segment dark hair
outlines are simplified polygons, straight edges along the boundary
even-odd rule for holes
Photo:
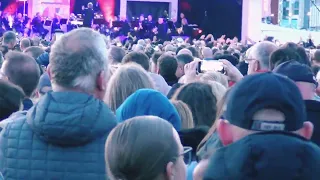
[[[21,46],[25,48],[27,48],[31,46],[31,43],[29,39],[25,38],[26,39],[22,39],[20,43]]]
[[[157,64],[158,62],[158,60],[163,53],[161,52],[156,52],[152,55],[151,59],[154,64]]]
[[[7,118],[13,113],[19,110],[22,103],[23,97],[24,99],[24,94],[21,88],[15,85],[8,81],[0,79],[0,121]]]
[[[174,162],[179,155],[178,145],[174,137],[172,125],[166,121],[158,117],[150,116],[140,116],[128,120],[120,124],[112,130],[106,141],[105,152],[105,156],[108,173],[111,179],[134,180],[150,180],[155,179],[165,172],[166,166],[169,162]]]
[[[148,56],[144,53],[142,52],[138,52],[135,51],[131,52],[129,54],[125,55],[122,61],[123,64],[131,62],[134,62],[140,65],[147,71],[149,71],[149,60]]]
[[[190,46],[186,48],[191,51],[193,56],[193,57],[200,58],[200,54],[198,50],[194,47],[193,46]]]
[[[304,64],[308,65],[310,68],[311,64],[311,63],[307,54],[304,48],[300,46],[297,45],[297,44],[291,42],[284,44],[282,47],[286,49],[288,49],[294,51],[299,55],[301,59],[301,63]]]
[[[145,49],[144,53],[145,51],[145,53],[148,57],[150,59],[155,52],[155,51],[152,46],[147,46]]]
[[[320,50],[319,49],[315,51],[313,60],[317,62],[320,62]]]
[[[38,84],[40,76],[40,70],[38,65],[35,60],[31,57],[22,53],[18,52],[11,51],[5,55],[5,61],[6,65],[4,69],[4,73],[12,83],[21,87],[23,90],[26,96],[30,97],[36,88]]]
[[[194,121],[196,127],[199,126],[205,125],[206,126],[211,127],[216,117],[217,107],[217,100],[214,94],[213,94],[211,86],[208,84],[197,82],[195,83],[191,83],[184,86],[177,91],[173,98],[175,100],[180,100],[186,103],[189,107],[192,112]]]
[[[159,74],[165,78],[166,80],[166,77],[170,77],[175,76],[176,70],[177,72],[178,65],[176,57],[175,57],[172,55],[165,53],[158,59],[158,62]]]
[[[294,50],[289,48],[284,48],[282,47],[275,51],[271,54],[269,64],[270,70],[272,70],[279,65],[285,62],[295,60],[293,61],[297,61],[302,64],[306,64],[305,60],[303,60],[299,54]]]
[[[181,50],[187,47],[188,46],[182,45],[178,47],[176,51],[176,54],[178,54],[180,50]]]
[[[316,76],[320,69],[320,66],[314,65],[315,66],[311,66],[313,67],[311,68],[314,75],[315,76]]]
[[[179,62],[183,62],[181,63],[187,64],[193,61],[193,57],[191,55],[187,54],[181,54],[176,57],[178,61]]]
[[[123,58],[124,57],[126,52],[122,48],[114,46],[112,46],[109,51],[109,59],[111,63],[121,63]]]
[[[214,56],[214,60],[225,59],[229,61],[229,62],[235,66],[237,66],[239,62],[239,60],[236,56],[228,54],[218,54]]]
[[[4,44],[8,44],[12,42],[12,41],[16,41],[16,34],[12,31],[8,31],[4,33],[3,38],[3,42]]]
[[[42,48],[36,46],[32,46],[27,48],[24,50],[24,53],[30,53],[33,58],[36,59],[45,52]]]

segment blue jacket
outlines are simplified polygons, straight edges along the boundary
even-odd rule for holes
[[[109,133],[117,124],[115,117],[108,107],[101,101],[89,95],[75,92],[50,92],[43,96],[35,106],[30,109],[26,115],[14,116],[15,119],[11,122],[1,131],[0,138],[0,169],[5,179],[19,179],[38,180],[48,179],[71,180],[106,179],[104,152],[104,144]]]
[[[121,106],[117,109],[116,113],[118,122],[122,122],[128,119],[138,116],[144,116],[146,115],[157,116],[166,120],[171,123],[176,130],[180,130],[181,126],[181,120],[179,115],[176,109],[166,97],[159,92],[154,90],[148,89],[140,89],[126,99]]]

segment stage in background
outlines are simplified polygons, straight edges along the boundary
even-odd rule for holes
[[[53,17],[55,13],[58,13],[60,17],[64,18],[68,18],[70,14],[70,0],[28,0],[28,5],[29,3],[28,10],[28,16],[30,17],[34,17],[37,12],[41,13],[43,17]]]
[[[169,11],[169,3],[167,2],[150,2],[132,1],[128,1],[127,4],[127,17],[129,20],[133,19],[134,16],[136,20],[142,13],[147,18],[148,15],[152,15],[154,21],[158,20],[156,19],[163,16],[164,11]]]

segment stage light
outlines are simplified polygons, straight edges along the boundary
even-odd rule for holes
[[[200,28],[198,31],[199,34],[202,34],[202,30]]]
[[[98,0],[98,2],[100,5],[101,10],[103,14],[105,20],[107,21],[109,19],[114,17],[115,1],[116,0]]]
[[[139,29],[136,27],[134,27],[134,30],[137,31]]]
[[[274,17],[274,14],[272,14],[269,16]]]

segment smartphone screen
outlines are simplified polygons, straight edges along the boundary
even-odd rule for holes
[[[199,63],[198,70],[199,74],[201,72],[214,71],[219,72],[223,72],[224,69],[223,64],[222,62],[216,61],[202,61]]]

